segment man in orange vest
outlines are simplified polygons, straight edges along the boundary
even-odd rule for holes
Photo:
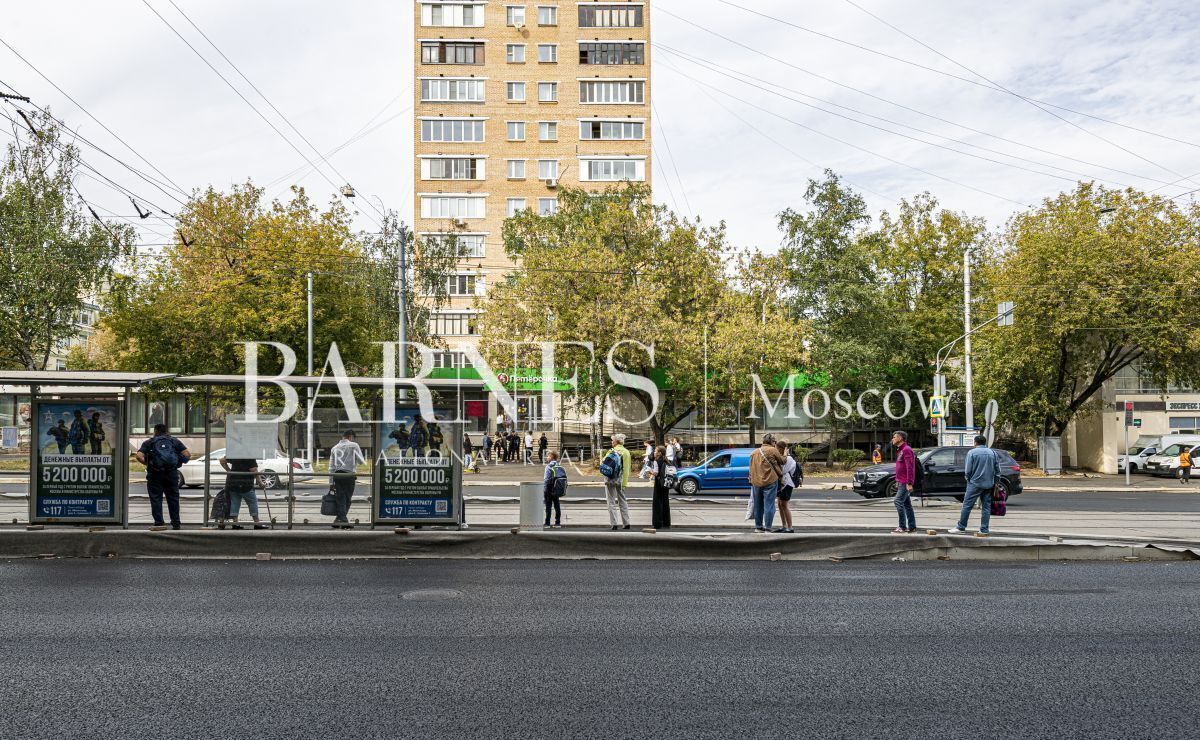
[[[1184,447],[1181,450],[1179,459],[1180,471],[1180,480],[1181,484],[1185,485],[1189,484],[1190,478],[1190,471],[1192,466],[1192,462],[1190,454],[1190,448]]]

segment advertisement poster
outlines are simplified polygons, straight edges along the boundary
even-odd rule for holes
[[[121,514],[118,493],[119,461],[113,445],[127,446],[120,431],[121,423],[118,402],[81,399],[38,402],[34,410],[33,455],[35,482],[30,520],[53,521],[119,521]]]
[[[460,433],[460,426],[444,422],[450,417],[449,413],[436,412],[433,419],[422,418],[416,409],[399,409],[396,415],[398,422],[378,424],[375,521],[382,523],[458,523],[460,514],[457,496],[461,466],[456,456],[459,445],[456,435]]]

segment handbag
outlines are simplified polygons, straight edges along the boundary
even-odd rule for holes
[[[1006,515],[1007,503],[1006,505],[1007,496],[1004,487],[1000,485],[996,485],[992,493],[990,511],[991,516],[1002,517]]]
[[[214,497],[211,505],[210,518],[218,521],[228,519],[230,515],[230,499],[228,491],[223,487]]]
[[[322,498],[320,512],[322,516],[336,516],[338,512],[337,501],[333,486],[332,485]]]

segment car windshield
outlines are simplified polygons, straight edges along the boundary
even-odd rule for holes
[[[1177,443],[1170,446],[1161,452],[1160,454],[1166,456],[1178,456],[1185,446]]]
[[[1142,447],[1134,446],[1129,448],[1128,454],[1133,455],[1138,455],[1146,448]]]
[[[924,462],[927,457],[939,448],[934,447],[929,448],[920,448],[914,451],[915,456]]]

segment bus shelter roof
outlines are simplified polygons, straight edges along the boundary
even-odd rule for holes
[[[170,380],[176,376],[172,373],[124,372],[106,371],[58,371],[0,370],[0,386],[11,386],[25,388],[36,386],[40,388],[136,388],[159,381]]]
[[[304,388],[320,386],[327,389],[336,387],[336,380],[328,376],[293,376],[282,378],[264,376],[259,379],[260,386],[269,386],[276,382],[286,383],[295,388]],[[247,378],[242,375],[199,375],[175,378],[176,385],[197,386],[243,386]],[[432,390],[485,390],[485,383],[479,379],[433,378],[420,378],[420,383]],[[362,377],[346,377],[352,388],[383,388],[390,383],[400,390],[410,386],[397,379]]]

